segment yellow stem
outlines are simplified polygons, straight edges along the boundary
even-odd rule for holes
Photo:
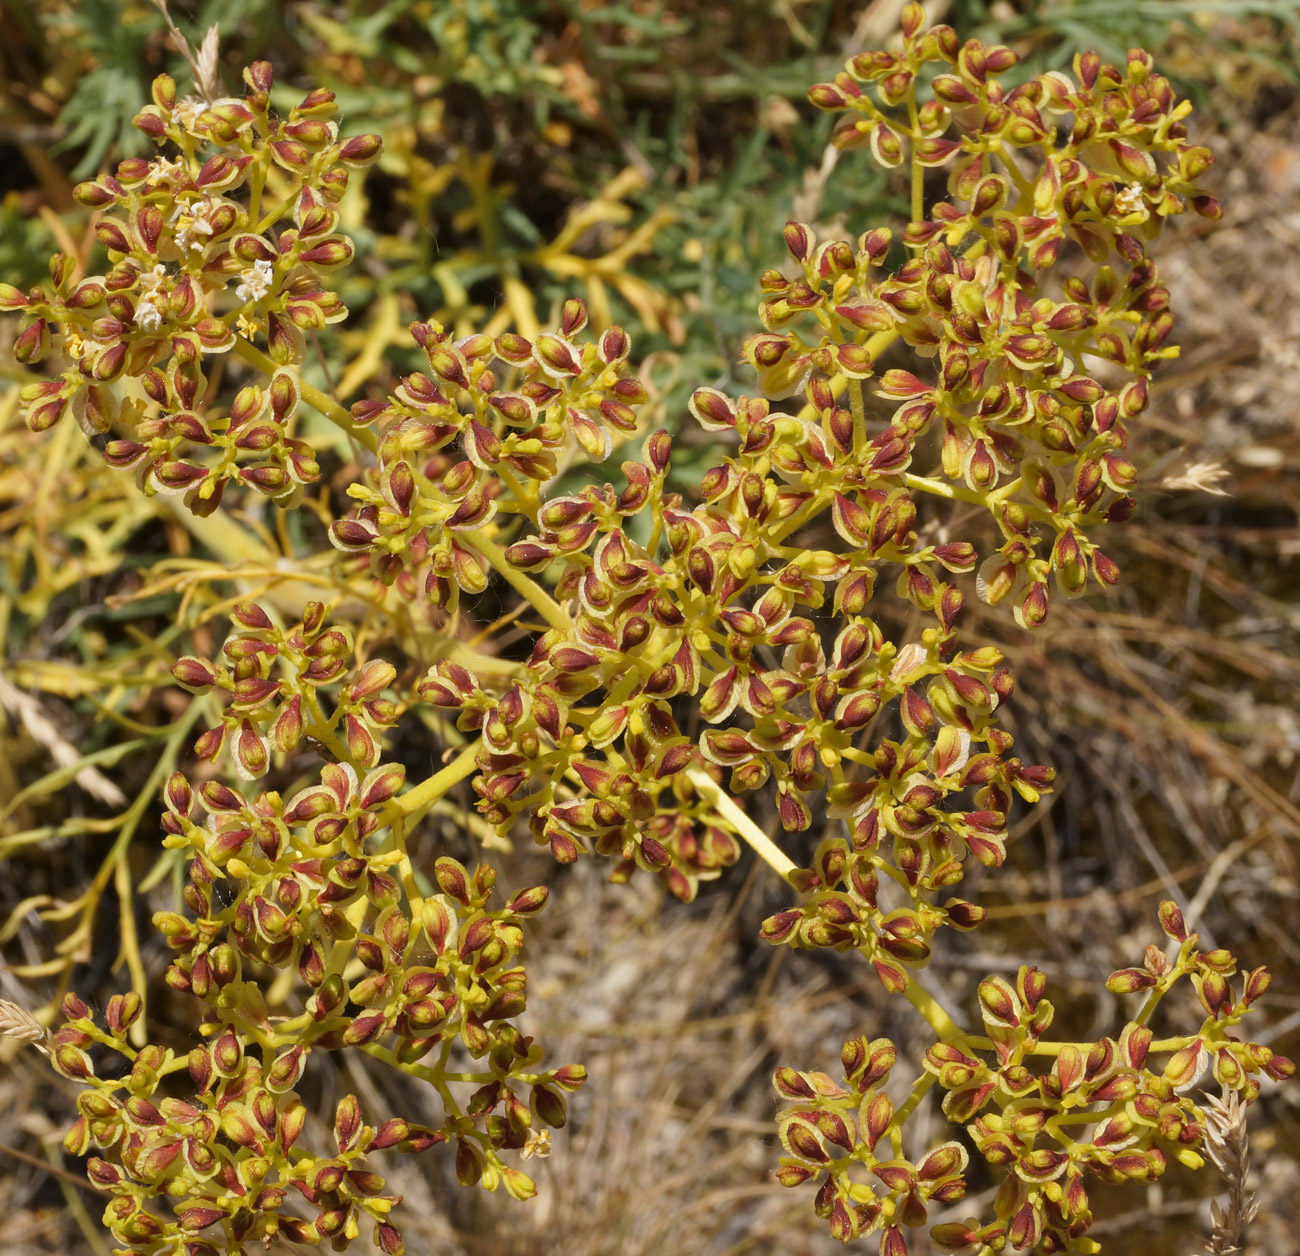
[[[567,637],[572,630],[574,622],[538,583],[512,565],[506,556],[505,551],[483,532],[479,530],[465,533],[465,537],[487,558],[493,569],[541,615],[548,625]]]
[[[446,766],[411,790],[390,802],[387,809],[392,819],[407,819],[413,822],[430,806],[440,799],[453,785],[470,775],[475,769],[481,742],[476,740],[465,748]]]
[[[754,851],[788,883],[797,866],[772,841],[711,778],[704,770],[698,767],[689,767],[686,774],[693,787]]]
[[[121,932],[121,955],[125,960],[132,982],[132,987],[144,999],[149,984],[141,955],[133,908],[137,900],[133,892],[130,862],[125,856],[117,861],[114,873],[115,886],[122,905],[119,927]],[[131,1027],[131,1039],[137,1047],[143,1047],[147,1040],[145,1030],[145,1017],[142,1013]]]
[[[909,974],[907,985],[903,993],[943,1042],[970,1046],[970,1039],[919,980],[914,974]]]
[[[916,147],[920,137],[919,113],[916,102],[915,84],[908,92],[907,106],[909,117],[911,137],[910,151],[911,173],[911,218],[914,223],[922,221],[924,213],[924,168],[917,158]]]
[[[348,410],[332,398],[299,378],[298,383],[302,399],[313,409],[336,425],[360,445],[373,453],[378,450],[378,438],[374,432],[353,422]],[[236,355],[268,376],[272,376],[280,367],[272,358],[241,337],[236,337],[235,350]]]
[[[421,919],[424,900],[418,885],[413,864],[407,846],[405,832],[406,824],[404,816],[392,820],[391,829],[395,848],[401,857],[398,867],[410,908],[411,917],[416,920]]]
[[[913,1086],[908,1098],[895,1112],[890,1123],[890,1135],[896,1156],[901,1156],[901,1131],[912,1114],[937,1080],[937,1075],[927,1072],[921,1076]]]
[[[730,796],[725,793],[702,768],[690,767],[686,774],[693,787],[751,848],[789,884],[797,867],[759,826],[744,813]],[[904,994],[943,1041],[960,1044],[969,1048],[986,1040],[970,1038],[956,1023],[915,977],[910,976]]]
[[[848,379],[847,389],[853,421],[853,451],[855,458],[861,459],[866,446],[866,420],[862,381],[855,379]]]
[[[337,760],[342,763],[349,763],[356,767],[349,748],[342,742],[325,717],[315,690],[308,687],[306,694],[306,705],[313,723],[306,733],[327,747]]]
[[[930,477],[921,476],[905,472],[900,477],[907,487],[945,498],[962,501],[987,507],[991,509],[1010,496],[1021,486],[1021,478],[1017,477],[991,492],[984,492]],[[1025,503],[1024,508],[1031,517],[1047,521],[1052,517],[1049,511],[1032,503]]]
[[[1038,1043],[1027,1049],[1027,1054],[1053,1057],[1058,1056],[1065,1047],[1073,1047],[1085,1056],[1095,1044],[1090,1042],[1075,1042],[1047,1041]],[[1152,1041],[1148,1050],[1153,1053],[1171,1053],[1180,1050],[1196,1040],[1197,1034]]]
[[[898,339],[901,333],[892,329],[874,333],[865,343],[864,348],[873,363]]]

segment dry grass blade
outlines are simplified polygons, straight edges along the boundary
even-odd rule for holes
[[[48,1054],[45,1044],[46,1030],[31,1013],[17,1004],[6,1000],[0,1000],[0,1036],[12,1037],[24,1042],[29,1042],[36,1046],[43,1054]]]
[[[1223,1098],[1209,1097],[1205,1105],[1206,1131],[1205,1150],[1228,1184],[1228,1203],[1226,1209],[1216,1201],[1211,1207],[1214,1226],[1206,1252],[1211,1256],[1228,1256],[1241,1250],[1240,1242],[1246,1229],[1259,1210],[1259,1200],[1246,1188],[1249,1160],[1246,1106],[1235,1091],[1226,1091]]]
[[[19,689],[0,675],[0,705],[20,720],[31,737],[46,750],[59,766],[65,768],[73,766],[84,756],[60,735],[35,698]],[[86,765],[75,774],[76,783],[89,794],[110,807],[123,807],[127,800],[119,787],[95,767]]]
[[[202,42],[195,67],[197,91],[210,103],[222,96],[222,86],[219,75],[219,27],[214,23],[207,31]]]
[[[1167,490],[1182,490],[1197,491],[1219,496],[1230,496],[1229,491],[1218,486],[1219,481],[1230,476],[1230,471],[1220,463],[1215,461],[1194,461],[1186,465],[1175,473],[1168,474],[1158,482],[1158,486]]]
[[[192,72],[195,92],[210,104],[221,95],[221,86],[218,74],[218,51],[219,31],[216,25],[211,26],[206,33],[197,58],[184,36],[175,24],[169,12],[167,0],[152,0],[153,5],[164,17],[174,44],[184,57]]]

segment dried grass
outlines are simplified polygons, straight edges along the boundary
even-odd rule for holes
[[[0,706],[18,719],[32,738],[45,749],[60,768],[68,768],[80,763],[85,756],[60,734],[39,701],[0,675]],[[79,767],[74,776],[76,783],[90,795],[111,807],[118,808],[125,806],[126,797],[118,786],[93,765]]]
[[[185,37],[175,24],[169,11],[168,0],[150,0],[165,20],[173,42],[188,64],[193,75],[194,89],[209,105],[224,95],[219,75],[219,28],[214,23],[206,32],[198,53],[194,53]]]
[[[1246,1114],[1248,1108],[1236,1092],[1226,1091],[1222,1098],[1210,1095],[1204,1107],[1206,1122],[1205,1151],[1228,1184],[1228,1200],[1226,1208],[1215,1201],[1212,1205],[1213,1232],[1205,1252],[1210,1256],[1232,1256],[1242,1250],[1240,1245],[1247,1227],[1259,1212],[1259,1198],[1246,1187],[1249,1168],[1249,1145]]]
[[[0,1037],[9,1037],[21,1042],[31,1043],[44,1054],[48,1054],[45,1042],[47,1034],[45,1029],[31,1013],[17,1004],[7,1000],[0,999]]]

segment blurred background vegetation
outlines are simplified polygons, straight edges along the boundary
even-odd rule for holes
[[[1162,896],[1197,907],[1203,934],[1276,972],[1262,1040],[1300,1054],[1300,579],[1300,148],[1300,6],[1292,0],[928,0],[931,18],[1014,47],[1033,70],[1066,67],[1077,49],[1117,60],[1140,44],[1198,105],[1193,130],[1216,149],[1224,221],[1180,224],[1157,255],[1173,292],[1185,357],[1165,370],[1138,458],[1147,478],[1142,514],[1108,546],[1127,573],[1118,595],[1055,607],[1048,633],[1030,638],[993,613],[968,615],[971,637],[1000,641],[1020,676],[1014,728],[1026,757],[1056,765],[1062,788],[1022,822],[1007,869],[980,888],[1003,925],[951,943],[932,971],[957,1004],[984,973],[1039,962],[1079,1034],[1112,1032],[1121,1012],[1098,978],[1141,955]],[[553,0],[175,0],[171,14],[194,44],[216,23],[229,87],[249,59],[271,60],[282,107],[318,83],[338,93],[346,132],[381,131],[386,154],[342,206],[360,257],[342,291],[353,317],[317,340],[308,375],[347,401],[378,394],[414,362],[405,326],[419,316],[469,330],[535,330],[572,294],[629,331],[661,425],[678,433],[689,392],[701,384],[745,390],[737,347],[754,325],[758,274],[784,260],[780,226],[793,214],[834,235],[898,219],[906,190],[853,155],[835,167],[828,122],[803,97],[850,53],[892,37],[902,0]],[[504,857],[507,882],[549,880],[555,895],[533,958],[532,1028],[561,1058],[586,1060],[593,1075],[531,1206],[455,1190],[445,1165],[405,1169],[410,1252],[795,1253],[832,1250],[801,1197],[776,1188],[768,1074],[777,1062],[831,1069],[848,1033],[912,1035],[908,1010],[883,1005],[854,965],[758,949],[753,934],[782,891],[741,867],[689,905],[663,904],[653,883],[610,888],[600,865],[557,872],[529,849]],[[35,438],[19,422],[11,320],[0,333],[0,998],[49,1006],[69,984],[101,1000],[130,983],[152,991],[151,1033],[187,1033],[159,982],[166,958],[147,925],[151,910],[172,906],[177,863],[159,857],[156,788],[191,743],[193,711],[166,676],[172,658],[219,644],[221,600],[268,585],[270,569],[235,582],[216,526],[180,515],[102,464],[71,424]],[[145,147],[129,123],[159,71],[189,79],[157,8],[125,0],[6,0],[0,7],[0,281],[31,286],[57,249],[98,270],[88,216],[70,196],[75,182]],[[60,1175],[59,1123],[71,1103],[31,1062],[0,1045],[0,1199],[7,1252],[102,1252],[95,1197]],[[1267,1097],[1253,1121],[1257,1184],[1266,1207],[1251,1252],[1299,1253],[1296,1087]],[[1097,1227],[1107,1252],[1192,1250],[1213,1181],[1121,1196]],[[702,433],[681,432],[673,467],[687,487],[714,456]],[[238,519],[271,558],[291,543],[268,517]],[[338,1079],[393,1111],[384,1077]],[[451,829],[434,835],[465,858],[472,840]]]

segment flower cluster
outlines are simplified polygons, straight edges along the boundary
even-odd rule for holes
[[[909,148],[913,163],[913,220],[902,235],[910,259],[893,274],[874,278],[890,237],[882,230],[817,247],[809,228],[791,223],[786,236],[802,276],[765,275],[764,333],[749,340],[745,353],[771,388],[798,388],[812,372],[836,371],[850,379],[869,376],[880,336],[896,336],[936,363],[934,379],[895,369],[880,377],[881,395],[898,406],[865,454],[871,470],[905,482],[920,439],[931,429],[940,435],[942,476],[937,485],[912,485],[936,493],[945,482],[992,512],[1004,542],[980,567],[981,595],[992,604],[1011,598],[1018,622],[1037,628],[1049,613],[1049,575],[1061,595],[1078,596],[1092,577],[1113,585],[1118,569],[1088,535],[1096,523],[1129,517],[1135,468],[1125,456],[1129,423],[1147,408],[1151,365],[1171,355],[1169,297],[1144,246],[1186,205],[1215,218],[1220,206],[1194,186],[1212,163],[1209,151],[1189,144],[1183,120],[1190,110],[1138,49],[1121,72],[1090,54],[1076,58],[1075,78],[1053,71],[1007,89],[1000,80],[1017,62],[1010,48],[961,41],[948,26],[922,32],[915,12],[907,19],[902,53],[866,53],[851,59],[844,74],[811,90],[814,104],[852,117],[835,135],[842,148],[864,145],[886,166],[898,165]],[[922,177],[928,167],[947,167],[949,198],[920,213]],[[1080,249],[1096,267],[1090,281],[1074,273],[1051,282],[1064,245]],[[918,100],[918,75],[931,61],[942,63],[928,100]],[[811,325],[815,340],[787,327]]]
[[[172,677],[192,692],[222,691],[230,698],[221,723],[206,731],[194,746],[198,756],[215,763],[226,753],[241,780],[262,778],[272,763],[272,747],[288,756],[308,737],[338,759],[362,769],[373,769],[380,760],[382,733],[397,722],[401,705],[381,695],[396,682],[396,667],[378,658],[353,667],[354,641],[348,627],[327,624],[326,606],[314,601],[307,604],[300,622],[287,631],[278,628],[264,610],[252,603],[237,604],[232,614],[240,629],[221,648],[226,662],[210,663],[188,655],[172,665]],[[321,704],[322,692],[337,685],[338,689],[328,718]]]
[[[1195,1167],[1205,1132],[1202,1115],[1189,1093],[1211,1060],[1218,1083],[1251,1099],[1259,1093],[1259,1072],[1280,1080],[1294,1074],[1294,1064],[1260,1044],[1238,1041],[1230,1032],[1269,985],[1264,968],[1243,973],[1239,998],[1228,987],[1237,962],[1226,950],[1199,951],[1174,902],[1160,908],[1161,925],[1181,949],[1173,962],[1151,946],[1146,969],[1116,972],[1107,984],[1115,992],[1149,991],[1146,1004],[1116,1037],[1083,1044],[1043,1042],[1055,1014],[1039,970],[1022,965],[1014,984],[996,976],[981,981],[978,994],[985,1035],[952,1034],[925,1052],[925,1068],[908,1101],[896,1109],[884,1089],[899,1054],[890,1040],[853,1039],[842,1050],[846,1087],[822,1073],[778,1068],[774,1080],[778,1095],[796,1105],[780,1113],[779,1127],[785,1152],[778,1177],[787,1187],[820,1181],[815,1207],[841,1241],[879,1232],[881,1256],[906,1256],[906,1228],[926,1225],[930,1200],[953,1204],[965,1196],[969,1155],[961,1142],[945,1141],[914,1162],[902,1156],[905,1117],[934,1082],[945,1092],[941,1109],[949,1121],[965,1128],[976,1151],[993,1170],[1005,1172],[993,1203],[994,1220],[945,1221],[932,1227],[929,1236],[941,1250],[1096,1252],[1099,1246],[1085,1237],[1092,1221],[1087,1179],[1113,1184],[1157,1180],[1173,1158]],[[1198,1031],[1158,1041],[1147,1024],[1158,1002],[1182,977],[1191,980],[1206,1018]],[[1027,1062],[1036,1054],[1051,1057],[1050,1068],[1035,1071]]]
[[[883,228],[820,243],[807,224],[786,225],[790,272],[763,275],[762,328],[742,349],[759,382],[753,397],[698,388],[688,413],[722,450],[691,494],[673,490],[671,436],[648,428],[628,335],[567,301],[552,331],[456,337],[434,321],[411,328],[425,362],[384,397],[345,407],[302,380],[304,335],[346,315],[322,276],[352,257],[336,208],[352,168],[377,156],[377,137],[339,140],[330,93],[314,90],[283,120],[272,116],[266,63],[248,68],[243,99],[181,100],[165,76],[137,124],[178,154],[128,162],[77,192],[96,211],[111,269],[90,279],[56,256],[52,291],[0,289],[0,308],[22,313],[17,356],[33,366],[57,351],[66,369],[23,390],[28,422],[39,431],[70,411],[111,462],[209,516],[232,481],[289,509],[320,467],[296,417],[307,406],[346,432],[361,450],[320,569],[341,593],[447,644],[399,671],[402,632],[358,641],[316,601],[287,629],[257,604],[239,603],[219,659],[180,658],[172,675],[220,718],[198,738],[201,773],[167,780],[164,844],[189,858],[183,907],[154,920],[173,953],[167,983],[198,1001],[202,1044],[185,1059],[125,1040],[139,1006],[123,995],[102,1029],[72,1000],[55,1065],[87,1086],[69,1143],[112,1199],[105,1218],[126,1251],[201,1253],[277,1236],[344,1248],[368,1216],[381,1251],[402,1246],[370,1151],[452,1145],[460,1181],[527,1197],[533,1184],[505,1155],[542,1148],[583,1068],[540,1069],[541,1049],[515,1023],[525,1009],[524,926],[547,902],[540,886],[489,909],[497,872],[440,855],[416,867],[407,830],[457,782],[470,778],[481,820],[504,838],[524,829],[562,864],[596,852],[621,880],[642,869],[684,900],[753,846],[799,897],[761,927],[768,942],[862,953],[887,991],[909,998],[938,1035],[909,1099],[896,1107],[885,1087],[899,1054],[887,1040],[854,1039],[843,1052],[847,1089],[819,1072],[778,1071],[785,1184],[819,1179],[816,1208],[840,1239],[879,1233],[884,1256],[904,1256],[907,1230],[963,1198],[971,1150],[1007,1173],[988,1221],[938,1222],[933,1239],[944,1247],[1090,1252],[1087,1181],[1153,1180],[1172,1158],[1194,1165],[1203,1121],[1187,1090],[1205,1069],[1248,1099],[1292,1065],[1231,1032],[1268,983],[1262,968],[1232,989],[1233,957],[1199,949],[1172,903],[1160,915],[1180,952],[1113,975],[1110,989],[1148,997],[1119,1035],[1092,1043],[1046,1042],[1053,1013],[1036,968],[979,984],[983,1034],[964,1032],[921,981],[941,928],[975,929],[987,913],[956,893],[969,864],[1001,865],[1014,798],[1035,802],[1052,785],[1051,769],[1023,762],[1000,719],[1015,687],[1000,650],[963,639],[958,621],[970,593],[1041,629],[1051,601],[1118,578],[1095,533],[1134,511],[1128,427],[1148,406],[1150,370],[1171,353],[1169,299],[1145,247],[1186,204],[1213,217],[1218,205],[1194,186],[1211,159],[1185,139],[1186,106],[1137,51],[1120,71],[1082,55],[1073,69],[1005,86],[1015,55],[923,24],[921,6],[906,5],[901,53],[863,53],[811,100],[850,117],[836,141],[911,168],[912,218],[897,241]],[[350,1096],[336,1111],[332,1149],[322,1149],[295,1089],[313,1053],[347,1049],[428,1083],[442,1118],[369,1125]],[[401,719],[422,706],[430,724],[465,736],[449,763],[411,788],[388,751]],[[902,1126],[933,1086],[965,1136],[906,1158]],[[1186,977],[1207,1016],[1198,1032],[1157,1041],[1146,1025],[1159,1000]],[[731,796],[765,794],[785,833],[820,832],[810,866],[798,868]],[[455,631],[504,595],[527,646],[507,651]],[[934,508],[956,500],[986,511],[1000,538],[991,553],[935,524]],[[948,167],[947,198],[925,208],[927,170]],[[887,634],[881,587],[907,609],[906,627]],[[129,1071],[96,1069],[98,1048],[127,1057]],[[158,1089],[188,1068],[192,1098]],[[207,357],[234,351],[233,372],[208,371]],[[907,349],[913,370],[881,363]],[[634,438],[640,455],[609,463]]]
[[[1090,573],[1112,584],[1118,571],[1088,535],[1096,524],[1132,513],[1126,424],[1146,407],[1149,366],[1167,353],[1168,297],[1141,245],[1181,204],[1209,160],[1183,140],[1184,107],[1136,55],[1123,75],[1081,60],[1082,88],[1055,74],[1005,93],[996,79],[1015,62],[1006,49],[956,48],[951,31],[908,34],[903,58],[858,59],[836,85],[812,92],[822,106],[878,113],[851,75],[881,79],[885,103],[913,100],[919,66],[945,56],[960,69],[908,132],[927,165],[953,161],[952,197],[903,233],[912,258],[891,276],[873,277],[888,255],[888,231],[818,246],[809,227],[791,222],[785,236],[802,278],[765,275],[764,331],[744,346],[767,396],[734,400],[711,388],[696,392],[690,411],[705,430],[735,436],[739,450],[704,476],[695,508],[662,491],[670,443],[656,434],[639,462],[624,462],[625,489],[594,487],[541,502],[499,463],[497,510],[525,516],[537,529],[505,550],[516,572],[547,573],[574,614],[548,631],[505,698],[460,665],[438,666],[420,692],[484,734],[483,812],[503,827],[525,812],[534,833],[564,859],[583,843],[655,869],[671,858],[650,830],[664,821],[661,784],[702,761],[728,771],[733,792],[775,783],[783,826],[806,829],[820,797],[851,820],[853,849],[871,852],[887,835],[911,891],[949,884],[965,850],[996,864],[1011,789],[1034,799],[1051,775],[1019,764],[995,715],[1012,686],[995,650],[953,651],[963,593],[942,576],[976,568],[978,593],[994,604],[1012,596],[1019,621],[1037,627],[1047,618],[1050,574],[1067,596],[1082,593]],[[394,548],[381,519],[399,522],[405,552],[438,553],[428,522],[444,515],[442,569],[469,573],[468,591],[483,586],[484,563],[454,532],[479,527],[493,514],[487,491],[418,512],[419,487],[405,471],[368,518],[335,527],[368,547]],[[970,542],[919,543],[918,500],[927,495],[976,501],[993,513],[1004,543],[982,561]],[[898,568],[897,591],[934,623],[914,642],[890,644],[866,613],[882,568]],[[881,352],[897,340],[937,360],[933,381],[896,368],[879,375],[879,395],[895,407],[880,432],[869,433],[863,389]],[[1048,275],[1067,234],[1103,262],[1091,286],[1069,278],[1062,299],[1046,296]],[[1119,212],[1105,152],[1132,164],[1141,153],[1151,209]],[[935,910],[901,920],[899,948],[923,960]],[[892,707],[908,736],[867,751],[856,740]],[[862,907],[822,898],[830,937],[862,918]],[[909,471],[930,430],[939,434],[940,476]],[[673,706],[685,695],[711,728],[687,739]],[[843,627],[827,642],[810,616],[829,600]],[[773,409],[770,398],[803,393],[798,414]],[[464,389],[470,382],[459,360],[438,378]],[[944,800],[969,787],[972,806],[954,813]],[[465,462],[489,461],[473,428]],[[1083,371],[1088,358],[1109,364],[1106,384]],[[587,797],[557,797],[576,773]],[[874,150],[894,131],[871,121]],[[407,559],[387,552],[378,561],[396,571]],[[434,561],[425,588],[440,601]],[[939,142],[956,125],[967,138]]]
[[[102,449],[113,466],[134,468],[144,491],[183,494],[188,507],[202,515],[217,510],[228,482],[280,501],[319,475],[311,448],[292,434],[300,397],[297,368],[305,354],[304,333],[343,320],[348,312],[324,277],[353,257],[353,243],[338,231],[337,203],[347,188],[350,172],[375,160],[381,143],[373,134],[340,140],[333,93],[317,88],[280,120],[270,112],[271,66],[259,61],[245,70],[246,96],[209,101],[177,98],[176,84],[165,74],[153,82],[154,103],[137,116],[135,125],[153,140],[175,146],[176,157],[124,160],[114,173],[77,187],[78,202],[101,213],[95,230],[111,264],[105,275],[79,277],[73,259],[61,253],[50,261],[52,288],[23,292],[0,284],[0,310],[22,312],[23,324],[14,348],[19,361],[35,365],[55,351],[70,363],[58,378],[25,386],[21,398],[32,429],[44,431],[70,412],[91,439],[118,432]],[[277,370],[267,386],[242,389],[225,414],[207,411],[204,359],[233,349],[265,359],[252,343],[262,336]]]
[[[87,1172],[92,1184],[112,1195],[104,1219],[115,1239],[130,1252],[214,1256],[251,1240],[270,1245],[276,1237],[312,1244],[355,1236],[363,1220],[370,1221],[374,1245],[387,1256],[398,1256],[404,1249],[400,1232],[388,1217],[398,1198],[385,1193],[385,1178],[369,1167],[368,1154],[391,1148],[414,1154],[445,1140],[446,1134],[393,1118],[376,1127],[365,1124],[358,1100],[350,1094],[338,1102],[332,1124],[332,1149],[314,1155],[302,1145],[310,1114],[296,1090],[306,1053],[296,1048],[262,1062],[246,1049],[240,1036],[229,1029],[179,1059],[169,1047],[130,1048],[125,1037],[141,1010],[137,994],[111,999],[101,1028],[76,996],[65,999],[67,1021],[58,1034],[54,1062],[59,1073],[86,1085],[78,1100],[79,1117],[63,1141],[70,1154],[104,1153],[88,1159]],[[123,1068],[96,1072],[90,1052],[98,1047],[120,1058]],[[171,1218],[162,1217],[149,1205],[163,1195],[177,1198]],[[172,1078],[187,1077],[189,1098],[175,1097]],[[314,1215],[299,1216],[302,1201]]]
[[[494,338],[479,334],[455,342],[439,324],[415,324],[411,333],[426,354],[430,374],[409,374],[386,402],[362,401],[351,408],[354,423],[379,427],[378,465],[365,480],[348,488],[358,507],[331,527],[331,542],[346,554],[365,555],[373,575],[411,600],[422,592],[433,604],[455,611],[461,593],[478,594],[486,588],[493,563],[482,551],[492,541],[481,532],[503,510],[522,515],[535,524],[542,504],[538,489],[577,456],[600,463],[637,429],[636,407],[648,400],[643,385],[625,372],[630,340],[617,326],[581,347],[575,340],[588,324],[587,310],[580,300],[566,302],[558,331],[543,333],[532,342],[513,332]],[[573,553],[573,537],[540,543],[519,565],[534,570],[558,552]]]
[[[195,793],[181,772],[166,787],[165,845],[192,855],[183,899],[190,914],[160,912],[153,921],[175,955],[167,984],[201,1002],[204,1044],[180,1059],[163,1047],[130,1048],[124,1037],[141,1008],[138,995],[118,996],[109,1004],[106,1034],[91,1021],[84,1005],[70,997],[53,1060],[58,1071],[87,1085],[67,1145],[73,1153],[100,1152],[88,1165],[92,1181],[113,1195],[104,1219],[130,1251],[215,1253],[211,1227],[220,1226],[225,1251],[279,1234],[305,1243],[354,1237],[361,1217],[370,1216],[378,1248],[393,1256],[403,1248],[381,1177],[366,1165],[366,1153],[389,1148],[418,1152],[447,1141],[454,1145],[459,1179],[526,1198],[535,1190],[530,1179],[501,1155],[535,1145],[541,1127],[565,1124],[565,1095],[583,1083],[580,1065],[540,1071],[541,1050],[512,1023],[526,1008],[526,976],[519,962],[524,923],[547,903],[545,887],[521,889],[500,911],[488,910],[497,874],[489,865],[469,870],[445,855],[434,864],[435,894],[420,895],[403,850],[377,850],[389,807],[404,780],[401,768],[382,765],[360,781],[351,764],[327,764],[318,780],[284,801],[274,792],[248,797],[214,780]],[[335,1151],[313,1155],[299,1141],[309,1116],[295,1090],[313,1052],[357,1048],[440,1088],[443,1121],[426,1127],[399,1117],[369,1128],[354,1096],[340,1102],[334,1125]],[[271,1015],[260,976],[269,970],[296,975],[309,995],[296,1016]],[[458,1102],[444,1074],[455,1043],[485,1068],[455,1076],[474,1090]],[[188,1067],[194,1098],[154,1097],[164,1078]],[[96,1069],[88,1050],[97,1043],[129,1059],[130,1071]],[[302,1199],[316,1212],[309,1220],[285,1210],[286,1200]],[[170,1220],[147,1205],[161,1196],[175,1199]],[[438,1066],[420,1063],[437,1050]],[[192,818],[198,800],[207,814]]]

